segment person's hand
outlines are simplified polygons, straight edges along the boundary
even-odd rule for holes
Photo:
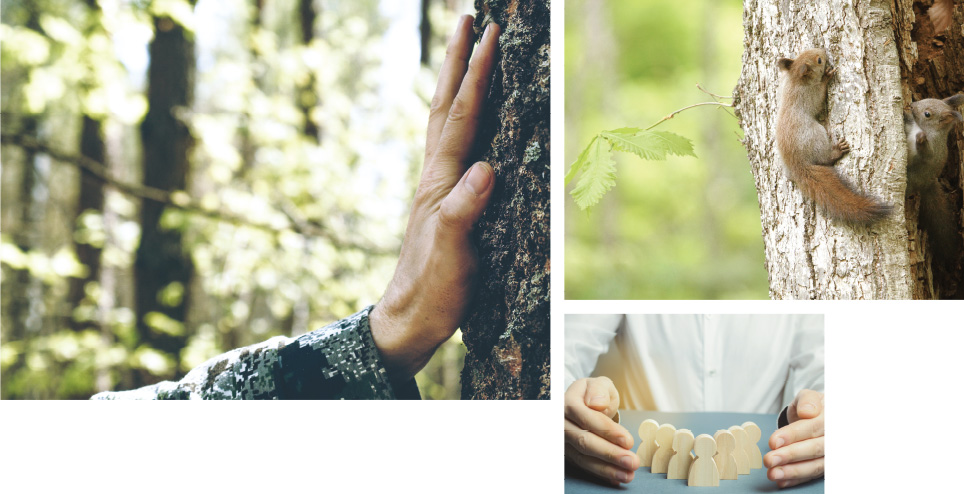
[[[565,459],[596,476],[607,480],[614,485],[633,481],[635,471],[639,466],[638,456],[632,451],[634,441],[632,434],[613,420],[619,405],[619,395],[612,381],[606,377],[598,377],[577,380],[567,390],[565,396]]]
[[[395,273],[384,294],[370,314],[370,323],[373,339],[393,380],[406,381],[425,365],[437,348],[453,334],[465,318],[474,289],[478,259],[468,235],[489,201],[495,179],[493,170],[488,164],[480,162],[469,167],[467,161],[474,142],[482,104],[486,96],[495,59],[500,27],[492,22],[488,26],[470,63],[474,35],[471,16],[463,16],[451,41],[441,69],[428,120],[425,160]]]
[[[781,488],[792,486],[824,476],[824,393],[808,390],[801,390],[787,409],[788,425],[775,431],[769,439],[770,452],[765,455],[764,464],[768,469],[767,476]]]

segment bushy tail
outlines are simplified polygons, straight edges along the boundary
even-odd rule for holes
[[[883,203],[878,199],[856,192],[851,185],[840,176],[833,167],[816,165],[807,165],[796,171],[795,176],[791,177],[806,197],[812,199],[828,217],[851,223],[866,224],[875,222],[889,215],[893,210],[892,206]]]
[[[927,13],[935,30],[935,34],[943,33],[950,25],[953,19],[953,0],[936,0]]]
[[[922,229],[927,233],[929,247],[934,256],[934,262],[938,263],[946,270],[952,270],[960,254],[964,240],[958,231],[957,219],[954,206],[949,195],[945,193],[935,180],[932,185],[921,191],[920,196],[921,202],[920,206],[919,223]]]

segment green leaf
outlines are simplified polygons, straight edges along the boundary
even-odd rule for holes
[[[615,163],[612,158],[611,151],[602,140],[594,140],[593,144],[588,148],[583,172],[576,186],[571,193],[579,209],[585,210],[599,202],[603,195],[615,185]]]
[[[646,160],[664,160],[668,154],[683,156],[696,156],[693,150],[692,140],[670,132],[656,131],[642,131],[632,134],[623,131],[630,131],[635,129],[619,129],[615,131],[608,131],[601,134],[604,138],[610,141],[616,150],[633,153]]]
[[[568,185],[575,175],[585,167],[586,163],[586,158],[589,151],[598,138],[596,135],[590,142],[577,159],[571,166],[565,177],[565,185]]]

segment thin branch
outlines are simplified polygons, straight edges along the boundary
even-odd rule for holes
[[[677,114],[688,109],[694,108],[694,107],[711,105],[723,107],[733,107],[733,105],[725,103],[717,102],[703,102],[684,107],[673,112],[664,117],[660,120],[643,130],[650,130],[665,121],[673,118]]]
[[[696,83],[696,87],[701,91],[709,95],[718,99],[733,99],[733,97],[729,97],[720,95],[713,93],[710,92],[703,88],[700,83]]]
[[[0,134],[0,144],[7,144],[17,146],[23,149],[46,154],[58,162],[72,164],[90,173],[106,184],[125,194],[135,196],[142,199],[154,201],[181,210],[239,226],[250,227],[277,235],[287,228],[306,237],[323,237],[338,249],[357,248],[372,254],[396,254],[398,249],[355,244],[338,238],[332,233],[300,217],[293,207],[283,207],[282,211],[289,221],[287,225],[281,227],[253,221],[233,213],[206,208],[191,199],[173,198],[171,192],[161,189],[123,181],[114,177],[102,163],[84,156],[65,153],[54,149],[46,144],[27,136],[12,134]]]

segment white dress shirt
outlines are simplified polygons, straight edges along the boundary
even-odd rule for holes
[[[578,379],[593,376],[608,376],[615,384],[620,396],[620,408],[679,412],[716,411],[758,413],[776,413],[789,404],[801,389],[824,391],[824,343],[822,315],[570,315],[565,317],[565,389]]]

